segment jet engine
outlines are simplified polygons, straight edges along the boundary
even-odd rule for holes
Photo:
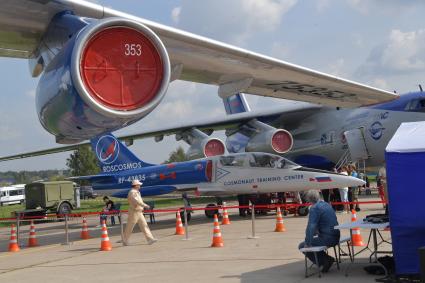
[[[223,155],[225,152],[225,146],[223,142],[219,139],[215,138],[211,138],[207,135],[201,131],[197,129],[193,129],[176,134],[176,140],[184,140],[190,146],[186,153],[187,158],[194,159],[214,156],[219,155]]]
[[[238,129],[237,132],[227,132],[226,146],[229,152],[266,152],[278,154],[289,152],[293,145],[293,137],[289,131],[282,129],[277,129],[271,126],[256,120],[252,120]]]
[[[41,123],[46,130],[56,136],[56,141],[60,143],[76,143],[107,131],[113,131],[138,121],[148,114],[160,103],[166,92],[170,79],[170,64],[168,54],[161,40],[148,28],[139,22],[122,18],[110,18],[99,20],[80,18],[70,14],[56,16],[41,45],[48,47],[41,57],[44,64],[44,72],[37,87],[36,106]]]

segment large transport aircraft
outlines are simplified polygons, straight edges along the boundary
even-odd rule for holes
[[[240,92],[344,108],[365,106],[393,100],[399,96],[389,92],[295,65],[276,59],[153,22],[87,1],[77,0],[1,0],[0,5],[0,56],[28,59],[31,76],[40,78],[36,92],[36,109],[42,126],[53,135],[58,143],[75,144],[101,134],[119,129],[141,120],[158,105],[166,93],[169,83],[175,80],[193,81],[218,86],[218,96],[226,99]],[[256,151],[256,144],[260,148],[271,139],[273,149],[280,154],[288,149],[288,131],[273,132],[257,122],[256,127],[267,133],[251,139],[252,149]],[[285,119],[297,116],[306,120],[320,112],[322,107],[309,105],[282,112]],[[312,133],[302,125],[294,123],[295,129],[300,126],[299,135]],[[333,136],[327,131],[321,133],[327,142]],[[372,130],[379,135],[380,127],[377,123]],[[285,120],[285,126],[293,126]],[[203,136],[197,131],[194,136]]]
[[[313,168],[330,169],[338,163],[360,160],[365,160],[367,167],[375,167],[384,165],[384,150],[389,141],[402,122],[425,121],[425,93],[421,91],[402,95],[394,101],[351,109],[345,109],[302,102],[290,101],[285,106],[274,109],[259,111],[251,111],[243,94],[237,94],[223,100],[226,111],[229,115],[221,120],[212,120],[198,121],[184,125],[175,124],[165,128],[118,137],[130,145],[135,140],[154,136],[156,141],[161,141],[165,135],[175,135],[176,140],[182,140],[190,145],[186,155],[191,158],[198,158],[224,154],[227,148],[228,153],[249,152],[266,152],[282,155],[300,165]],[[87,143],[65,146],[1,157],[0,161],[4,161],[72,150]],[[213,131],[226,129],[226,139],[223,143],[220,139],[210,137]]]
[[[107,133],[91,140],[92,149],[95,153],[102,171],[99,175],[72,177],[73,180],[88,180],[95,190],[100,190],[104,194],[108,194],[117,197],[126,197],[131,186],[132,180],[137,179],[144,183],[141,192],[142,196],[153,196],[176,192],[196,191],[198,195],[210,195],[219,197],[227,195],[256,194],[292,191],[302,191],[312,189],[325,189],[363,185],[364,181],[353,177],[331,172],[302,167],[280,156],[266,153],[242,153],[204,158],[185,162],[181,162],[159,165],[149,164],[139,159],[122,143],[111,134]]]

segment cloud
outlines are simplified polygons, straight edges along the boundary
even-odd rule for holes
[[[291,50],[292,49],[288,46],[279,42],[275,42],[272,44],[271,51],[271,56],[274,57],[279,58],[277,59],[287,60],[290,54]]]
[[[425,29],[421,29],[416,31],[410,31],[404,32],[395,28],[390,33],[386,42],[375,47],[371,52],[368,58],[364,64],[360,66],[357,72],[358,75],[369,76],[373,74],[384,75],[403,74],[421,72],[425,71]]]
[[[238,45],[242,45],[256,33],[263,32],[273,32],[280,25],[283,15],[289,11],[297,2],[297,0],[240,0],[228,1],[222,0],[210,1],[184,0],[181,6],[179,21],[179,27],[195,33],[221,40],[230,43]]]
[[[331,0],[317,0],[316,3],[316,10],[320,13],[324,12],[330,5],[331,4]]]
[[[328,73],[332,75],[342,77],[347,75],[344,69],[345,69],[345,62],[343,58],[340,58],[334,62],[329,64],[327,68],[327,73]]]
[[[419,5],[423,5],[425,1],[419,0],[408,0],[410,1],[402,0],[346,0],[347,4],[360,13],[366,15],[380,13],[388,15],[398,15],[407,11],[411,9],[417,9]]]
[[[36,92],[36,90],[34,89],[30,89],[32,90],[29,90],[25,92],[26,96],[28,96],[32,98],[35,98]]]
[[[381,78],[375,78],[374,80],[370,82],[370,86],[371,85],[377,88],[384,89],[388,89],[390,88],[388,83],[385,79]]]
[[[181,7],[177,7],[173,8],[171,13],[171,17],[174,23],[178,24],[180,20]]]

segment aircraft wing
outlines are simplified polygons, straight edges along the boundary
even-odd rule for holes
[[[147,20],[102,6],[92,2],[76,0],[2,0],[0,4],[0,56],[37,59],[40,41],[52,17],[59,12],[67,10],[72,11],[77,15],[92,18],[121,17],[132,19],[141,22],[153,30],[163,42],[169,54],[173,70],[172,79],[177,79],[215,85],[219,86],[219,94],[224,97],[239,91],[256,95],[316,103],[331,106],[354,107],[379,103],[397,98],[393,93],[299,66],[274,58],[243,49]],[[32,70],[33,75],[37,73]]]
[[[282,117],[279,122],[289,123],[294,123],[302,117],[305,117],[320,110],[323,106],[306,103],[298,103],[293,105],[285,105],[276,109],[272,110],[254,111],[224,116],[223,120],[212,119],[185,124],[181,124],[169,125],[161,129],[148,130],[138,133],[131,134],[117,137],[122,141],[131,144],[134,140],[152,137],[158,138],[158,140],[162,140],[163,136],[173,135],[179,133],[195,128],[200,130],[209,134],[216,130],[238,129],[240,125],[248,122],[254,119],[267,119],[273,117],[275,121],[277,117]],[[75,150],[82,146],[89,146],[90,142],[86,142],[67,146],[63,146],[17,154],[13,155],[0,157],[0,162],[39,156]]]

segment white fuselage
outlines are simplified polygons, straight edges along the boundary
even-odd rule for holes
[[[241,166],[224,166],[217,160],[215,160],[213,173],[214,177],[211,183],[198,184],[198,189],[199,193],[207,195],[223,195],[269,193],[293,191],[303,191],[313,189],[329,189],[363,185],[365,183],[360,179],[335,173],[299,167],[285,169],[279,168],[266,168],[250,167],[248,163]]]

